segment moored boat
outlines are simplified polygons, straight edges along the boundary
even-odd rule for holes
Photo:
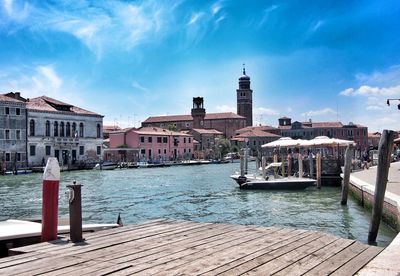
[[[117,168],[118,164],[114,162],[110,162],[106,161],[105,162],[99,163],[95,165],[94,169],[99,170],[115,170],[113,169]]]

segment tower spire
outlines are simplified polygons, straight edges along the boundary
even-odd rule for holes
[[[243,63],[243,75],[246,75],[245,68],[245,63]]]

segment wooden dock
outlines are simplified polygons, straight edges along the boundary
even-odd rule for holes
[[[65,238],[53,242],[37,244],[14,249],[12,252],[18,255],[0,259],[0,275],[129,275],[133,274],[148,275],[214,275],[218,274],[227,275],[249,274],[256,275],[329,275],[352,275],[363,267],[380,252],[383,248],[369,246],[352,240],[340,238],[326,233],[283,228],[204,223],[185,221],[157,220],[142,224],[101,231],[84,235],[85,242],[73,244]]]

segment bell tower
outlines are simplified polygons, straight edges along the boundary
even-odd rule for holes
[[[204,102],[203,97],[194,97],[193,100],[193,107],[191,111],[191,114],[193,118],[193,128],[204,128],[204,120],[206,113],[204,107]]]
[[[252,102],[252,95],[253,91],[250,88],[250,77],[246,75],[245,66],[245,64],[243,64],[243,75],[239,77],[239,89],[235,90],[237,91],[237,114],[246,118],[246,126],[252,126],[253,124]]]

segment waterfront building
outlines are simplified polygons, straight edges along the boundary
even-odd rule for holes
[[[116,159],[121,158],[121,154],[125,152],[137,152],[133,155],[133,159],[128,159],[125,161],[135,161],[158,162],[169,160],[184,160],[191,159],[193,154],[193,136],[189,134],[165,129],[157,127],[143,127],[138,129],[130,128],[110,133],[110,147],[105,153],[106,160],[113,159],[113,161],[120,161]]]
[[[116,125],[103,125],[103,139],[108,139],[111,132],[118,131],[122,130],[121,127],[120,127]]]
[[[235,131],[246,126],[246,118],[231,112],[223,113],[206,113],[204,106],[204,101],[202,97],[195,97],[193,100],[193,107],[191,111],[191,115],[180,115],[160,116],[148,117],[142,124],[143,127],[156,127],[173,129],[179,131],[188,131],[194,128],[201,129],[214,129],[223,133],[224,137],[231,138],[235,135]]]
[[[6,170],[10,171],[27,166],[27,135],[26,131],[27,127],[27,113],[25,99],[21,98],[20,92],[10,93],[0,95],[0,173],[2,173]]]
[[[235,91],[237,91],[237,114],[246,118],[246,126],[252,126],[253,124],[253,120],[252,107],[253,105],[252,100],[252,96],[253,90],[251,90],[250,85],[250,77],[246,75],[245,68],[244,66],[243,69],[243,75],[239,77],[239,88]]]
[[[240,131],[240,133],[231,139],[231,145],[239,149],[244,148],[247,146],[250,150],[250,155],[254,156],[259,152],[261,152],[261,147],[262,145],[276,140],[280,138],[281,136],[277,134],[261,130],[261,128],[249,128],[245,131]]]
[[[102,153],[103,136],[102,132],[103,116],[98,114],[67,103],[62,102],[46,96],[33,98],[26,101],[28,113],[27,127],[28,131],[28,160],[29,166],[40,166],[44,165],[48,157],[56,157],[59,161],[61,165],[83,166],[88,163],[96,163],[101,159]]]
[[[381,133],[379,132],[375,132],[373,133],[368,133],[368,144],[370,149],[378,149],[379,143],[381,137]]]
[[[240,129],[239,129],[236,131],[236,135],[238,135],[242,133],[247,132],[250,130],[258,130],[270,133],[275,134],[280,136],[281,132],[279,128],[277,128],[267,125],[263,126],[261,125],[259,126],[250,126]]]
[[[314,122],[310,120],[307,122],[302,122],[296,121],[292,123],[291,118],[285,117],[278,118],[279,124],[278,128],[279,128],[281,132],[281,136],[286,137],[290,137],[294,139],[312,139],[318,136],[326,136],[330,138],[336,138],[348,140],[351,140],[357,143],[357,149],[362,150],[368,147],[368,128],[364,126],[350,122],[349,124],[343,124],[340,122]]]
[[[194,157],[197,159],[207,159],[216,158],[220,155],[218,147],[218,140],[223,138],[225,136],[222,132],[215,129],[200,129],[196,128],[189,131],[189,132],[197,143],[194,146]]]

